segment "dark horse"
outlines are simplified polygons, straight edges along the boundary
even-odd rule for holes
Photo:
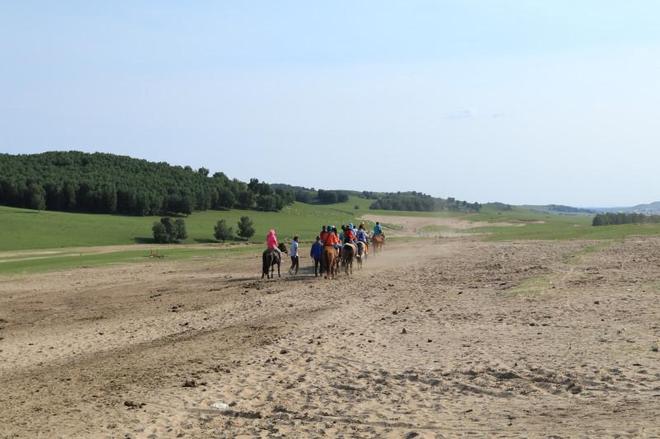
[[[262,257],[262,280],[264,276],[272,279],[274,276],[274,268],[277,264],[278,277],[281,277],[280,271],[281,261],[281,257],[279,253],[272,249],[268,249],[263,252]],[[282,242],[278,246],[279,250],[283,253],[287,253],[286,247]],[[270,268],[270,274],[268,273]]]
[[[344,268],[346,274],[348,275],[350,270],[351,275],[353,271],[352,268],[353,260],[355,256],[356,252],[356,246],[353,244],[347,243],[343,245],[341,252],[341,262]]]

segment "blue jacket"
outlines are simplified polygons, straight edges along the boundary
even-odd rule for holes
[[[319,242],[315,242],[312,246],[311,248],[310,255],[313,259],[320,259],[323,251],[323,245]]]

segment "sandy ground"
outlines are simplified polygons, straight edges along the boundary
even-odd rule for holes
[[[543,242],[489,243],[463,238],[389,243],[383,253],[369,259],[362,270],[335,280],[316,279],[309,273],[309,258],[302,260],[303,274],[270,281],[259,280],[259,256],[238,256],[218,262],[153,260],[143,264],[78,270],[25,277],[0,277],[0,437],[149,437],[408,437],[660,437],[660,414],[660,239],[634,239],[603,245],[586,242]]]
[[[385,224],[394,224],[400,227],[400,229],[390,229],[385,231],[388,236],[401,236],[405,237],[416,236],[424,236],[429,237],[436,236],[453,238],[451,237],[475,236],[464,233],[468,230],[483,227],[505,227],[516,226],[523,227],[527,224],[534,223],[544,223],[544,221],[532,221],[524,223],[471,221],[455,217],[411,217],[390,215],[386,216],[366,215],[362,219],[374,222],[379,221]],[[425,228],[430,226],[436,229],[428,231]]]

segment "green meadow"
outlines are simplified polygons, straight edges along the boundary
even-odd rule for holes
[[[351,196],[348,202],[330,205],[314,205],[295,203],[279,212],[264,212],[235,210],[195,212],[185,218],[188,234],[185,246],[173,244],[163,250],[160,246],[158,252],[167,260],[222,257],[243,251],[258,251],[258,247],[237,241],[221,246],[195,245],[216,243],[213,237],[213,226],[222,218],[236,231],[236,224],[241,216],[248,216],[253,220],[256,232],[248,243],[262,244],[268,229],[275,228],[281,240],[288,241],[295,235],[299,235],[303,243],[311,242],[318,233],[322,224],[357,223],[363,215],[378,216],[388,232],[393,233],[402,228],[396,221],[396,216],[454,218],[487,224],[463,231],[487,240],[563,240],[568,239],[601,240],[622,239],[631,236],[660,235],[660,224],[634,224],[592,227],[592,216],[551,214],[520,208],[504,211],[485,208],[479,213],[468,214],[451,212],[414,212],[369,210],[370,200]],[[0,206],[0,274],[28,273],[112,264],[147,261],[152,247],[151,226],[161,217],[142,217],[96,214],[85,214],[19,209]],[[430,225],[421,229],[426,234],[445,232],[449,226]],[[97,252],[86,247],[122,245],[115,251]],[[134,247],[123,247],[132,244],[146,244]],[[52,249],[49,253],[38,249]]]
[[[623,239],[630,236],[645,236],[660,235],[660,224],[631,224],[593,227],[592,222],[593,217],[589,215],[571,215],[551,214],[520,208],[514,208],[510,211],[497,211],[486,209],[477,214],[466,215],[466,220],[495,223],[500,222],[513,224],[509,226],[487,226],[471,229],[470,233],[484,234],[484,239],[493,240],[596,240]]]
[[[160,217],[139,217],[101,214],[85,214],[19,209],[0,206],[0,251],[93,246],[120,245],[152,242],[152,226]],[[241,216],[248,216],[253,220],[256,231],[250,242],[263,242],[268,229],[275,228],[281,239],[289,239],[296,234],[304,241],[311,241],[318,233],[322,224],[334,224],[338,226],[343,223],[356,221],[356,210],[347,204],[326,206],[295,203],[279,212],[265,212],[234,210],[228,211],[211,211],[197,212],[185,217],[188,238],[184,243],[204,243],[215,242],[213,235],[214,227],[218,220],[223,219],[237,232],[237,222]]]
[[[88,268],[116,264],[151,261],[155,263],[162,261],[181,260],[197,258],[204,259],[219,258],[240,252],[253,251],[255,246],[243,246],[225,247],[221,249],[211,247],[203,248],[196,248],[176,247],[164,249],[159,249],[155,252],[159,257],[153,257],[151,250],[145,249],[111,251],[99,253],[79,252],[65,250],[45,255],[24,255],[20,257],[12,257],[4,258],[0,255],[0,274],[23,274],[79,268]]]

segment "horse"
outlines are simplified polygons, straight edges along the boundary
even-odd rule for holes
[[[325,278],[334,278],[337,270],[337,251],[334,247],[330,246],[324,246],[323,257],[323,261],[325,264]]]
[[[358,268],[358,269],[362,269],[363,260],[366,260],[367,256],[367,245],[366,243],[362,241],[358,241],[357,244],[357,252],[355,256],[357,262]]]
[[[356,245],[349,243],[347,243],[342,246],[341,255],[341,261],[345,271],[347,275],[352,273],[352,267],[353,259],[356,253]],[[350,273],[349,272],[350,269]]]
[[[374,254],[376,254],[378,250],[382,251],[383,245],[385,240],[385,236],[384,234],[380,234],[372,237],[372,241],[374,250]]]
[[[262,254],[262,280],[265,276],[271,280],[274,276],[274,268],[277,264],[278,277],[281,277],[280,271],[281,263],[281,256],[278,252],[273,249],[266,249]],[[288,253],[286,247],[282,242],[278,246],[279,250],[283,253]],[[270,274],[268,273],[270,268]]]

